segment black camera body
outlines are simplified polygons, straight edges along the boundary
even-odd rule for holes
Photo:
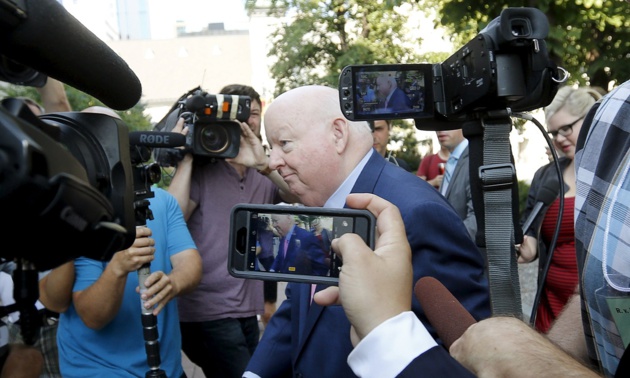
[[[134,212],[133,167],[131,161],[127,126],[122,121],[105,115],[74,112],[47,114],[37,118],[22,100],[9,98],[2,101],[0,108],[0,145],[5,161],[0,170],[0,203],[6,214],[11,214],[11,220],[5,226],[5,234],[28,243],[25,248],[3,250],[1,256],[9,259],[24,258],[33,263],[38,270],[44,271],[81,256],[107,262],[115,252],[129,247],[135,238]],[[54,251],[50,248],[61,248]]]
[[[163,166],[175,166],[185,153],[192,153],[197,163],[219,158],[232,158],[238,155],[240,145],[241,127],[238,121],[245,122],[249,118],[251,106],[251,98],[246,96],[219,94],[209,94],[198,87],[182,95],[164,118],[156,124],[153,130],[171,132],[176,125],[179,118],[185,118],[185,125],[189,130],[186,136],[186,144],[184,149],[177,149],[163,148],[154,150],[154,157],[157,163]]]
[[[549,57],[544,39],[550,31],[545,13],[535,8],[507,8],[474,38],[442,63],[430,64],[360,65],[344,67],[340,75],[339,85],[340,105],[344,116],[350,120],[365,120],[414,118],[418,129],[435,130],[459,128],[448,122],[459,122],[478,118],[478,113],[509,108],[519,112],[537,109],[550,103],[557,91],[559,80],[555,80],[556,67]],[[390,108],[383,106],[384,99],[370,97],[370,85],[378,92],[377,81],[388,76],[395,78],[399,89],[408,99],[404,107]]]

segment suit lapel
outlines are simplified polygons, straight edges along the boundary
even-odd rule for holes
[[[468,147],[465,148],[467,149],[465,149],[457,160],[457,162],[450,180],[449,185],[446,192],[444,196],[447,198],[449,198],[451,190],[452,189],[454,185],[453,184],[457,179],[457,178],[460,174],[460,172],[462,169],[463,164],[460,164],[461,161],[468,158]]]
[[[303,346],[313,329],[325,308],[314,303],[310,304],[310,285],[306,284],[300,286],[300,295],[299,308],[300,312],[299,321],[299,344],[297,358],[299,358]],[[381,174],[387,162],[381,155],[374,151],[371,157],[359,176],[351,191],[353,193],[372,193]],[[326,285],[317,285],[317,291],[326,287]]]
[[[299,305],[300,309],[300,316],[299,321],[302,325],[299,329],[299,351],[301,351],[303,346],[318,320],[324,308],[325,307],[320,306],[315,303],[310,304],[311,288],[311,284],[302,284],[300,287],[300,301]],[[318,285],[316,291],[321,290],[320,285]]]

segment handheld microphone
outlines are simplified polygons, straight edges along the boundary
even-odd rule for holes
[[[435,278],[427,276],[420,278],[414,287],[414,293],[421,305],[427,318],[436,331],[447,350],[467,329],[471,325],[477,322],[472,316],[450,292],[448,289]]]
[[[556,199],[557,195],[557,191],[547,186],[542,186],[538,193],[538,201],[534,206],[532,210],[522,226],[523,234],[524,236],[531,226],[532,223],[539,213],[543,207],[549,205]]]
[[[7,26],[0,19],[0,53],[18,62],[74,87],[95,97],[111,108],[118,110],[126,110],[137,104],[141,97],[142,90],[140,81],[124,60],[75,18],[56,0],[24,0],[25,6],[18,21]]]
[[[139,145],[148,147],[167,148],[174,148],[186,145],[186,136],[180,133],[174,132],[141,131],[129,132],[129,143],[132,145]]]

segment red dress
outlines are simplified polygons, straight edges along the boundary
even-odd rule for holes
[[[540,332],[547,333],[552,323],[558,316],[573,293],[578,282],[577,259],[575,249],[574,218],[574,197],[564,197],[564,209],[558,238],[539,303],[536,316],[536,327]],[[554,234],[559,210],[559,199],[555,199],[545,215],[541,228],[541,236],[545,244],[549,245]]]

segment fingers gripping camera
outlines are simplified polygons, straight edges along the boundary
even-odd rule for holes
[[[245,122],[250,117],[251,99],[247,96],[216,94],[209,94],[198,87],[183,95],[174,105],[165,118],[156,124],[154,131],[172,131],[176,125],[179,118],[184,118],[185,126],[189,129],[186,139],[185,149],[154,149],[155,160],[162,166],[176,166],[185,153],[192,153],[196,162],[219,158],[232,158],[237,155],[240,147],[240,125],[237,121]]]

